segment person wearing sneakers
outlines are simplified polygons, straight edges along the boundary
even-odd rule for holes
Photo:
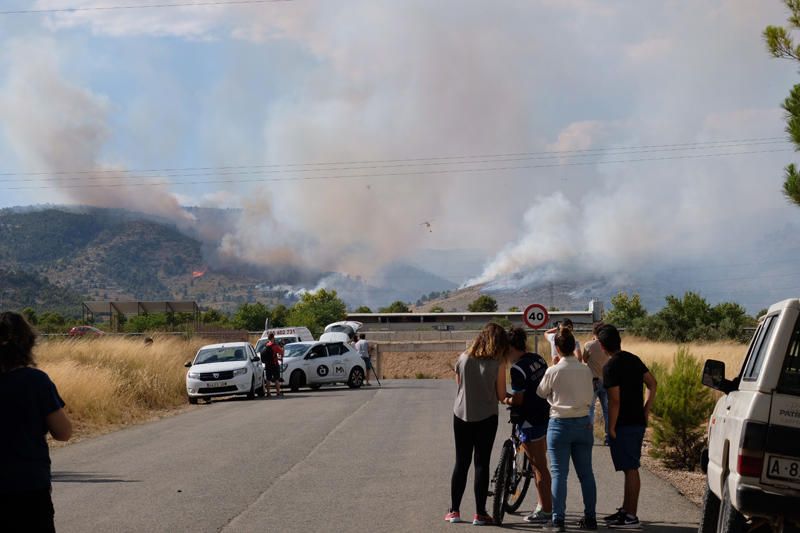
[[[540,354],[527,352],[527,334],[523,328],[512,328],[509,332],[509,342],[510,346],[508,362],[511,366],[510,373],[513,394],[505,399],[505,404],[512,406],[512,415],[518,420],[517,433],[523,448],[532,465],[535,478],[535,486],[538,498],[537,508],[524,519],[529,523],[546,524],[552,520],[551,476],[547,463],[546,451],[547,447],[546,438],[549,419],[550,404],[535,393],[547,369],[547,364]]]
[[[589,423],[589,407],[593,393],[591,371],[575,357],[575,341],[570,330],[564,327],[554,338],[559,362],[547,370],[537,389],[537,394],[548,401],[551,407],[547,438],[548,455],[551,461],[553,510],[552,526],[559,531],[565,531],[567,485],[570,457],[574,464],[581,486],[585,511],[579,523],[580,529],[597,530],[596,508],[597,490],[592,468],[592,451],[594,440],[592,428]]]
[[[474,484],[476,511],[473,521],[474,525],[492,524],[493,520],[486,509],[490,477],[491,454],[498,425],[498,403],[506,398],[506,373],[505,360],[509,347],[508,336],[502,327],[492,322],[485,326],[467,351],[459,356],[455,366],[457,390],[453,411],[453,423],[456,458],[451,480],[451,505],[444,520],[453,523],[461,522],[460,505],[466,487],[469,468],[474,456],[475,471]]]
[[[603,349],[611,358],[605,366],[603,381],[608,392],[609,402],[609,443],[613,463],[616,471],[623,471],[625,476],[623,504],[615,513],[604,518],[609,527],[623,529],[639,529],[640,524],[637,514],[641,483],[639,473],[642,443],[650,411],[656,396],[657,382],[643,362],[635,355],[621,350],[621,339],[618,331],[613,325],[605,325],[597,330],[597,338]],[[643,401],[643,387],[647,387],[647,398]]]

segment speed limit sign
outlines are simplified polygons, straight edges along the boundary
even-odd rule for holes
[[[546,307],[540,304],[530,304],[524,311],[523,319],[526,325],[533,329],[538,329],[546,325],[549,319],[549,315]]]

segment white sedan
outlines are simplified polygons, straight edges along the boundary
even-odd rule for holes
[[[196,404],[200,398],[208,398],[217,396],[246,395],[251,399],[256,395],[265,396],[264,368],[258,356],[248,342],[236,342],[203,346],[197,353],[193,361],[187,362],[185,366],[189,368],[186,379],[186,388],[190,404]]]
[[[353,348],[342,342],[318,342],[304,342],[287,344],[284,348],[283,364],[281,366],[282,376],[289,384],[291,390],[296,391],[301,387],[308,386],[315,390],[324,384],[344,383],[353,388],[359,388],[363,383],[366,369],[363,360]]]

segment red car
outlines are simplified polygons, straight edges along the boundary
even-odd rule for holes
[[[69,336],[78,337],[87,336],[101,336],[105,334],[102,330],[91,326],[77,326],[70,329],[68,333]]]

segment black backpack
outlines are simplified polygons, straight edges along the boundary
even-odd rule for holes
[[[273,348],[271,344],[267,343],[261,349],[259,355],[263,364],[268,367],[274,366],[274,353]]]

